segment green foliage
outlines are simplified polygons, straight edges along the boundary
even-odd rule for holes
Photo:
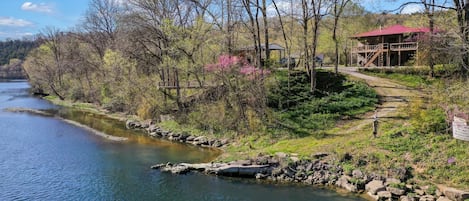
[[[429,108],[425,108],[422,101],[414,101],[409,105],[407,110],[411,119],[412,128],[417,132],[424,133],[431,133],[442,134],[447,132],[448,126],[446,120],[446,114],[442,109],[435,106]]]
[[[403,189],[403,190],[406,189],[406,184],[402,182],[400,183],[390,183],[389,186],[394,188]]]
[[[37,47],[39,43],[35,41],[19,40],[10,40],[6,41],[0,41],[0,66],[6,64],[8,64],[11,59],[15,59],[24,60],[29,52],[32,49]]]
[[[438,189],[436,185],[431,185],[427,188],[429,189],[426,189],[426,193],[430,195],[435,195],[436,194],[436,190]]]
[[[293,72],[290,76],[290,83],[288,83],[288,76],[283,72],[277,73],[278,84],[270,86],[268,97],[268,105],[275,110],[275,115],[282,126],[301,136],[308,135],[313,131],[329,128],[335,124],[335,121],[346,116],[352,116],[372,110],[377,102],[377,96],[375,92],[363,83],[346,81],[344,76],[335,77],[332,73],[326,72],[318,72],[318,91],[313,94],[309,90],[309,78],[302,72]]]
[[[344,163],[342,166],[344,173],[348,175],[352,174],[352,172],[355,168],[352,164],[348,163]]]

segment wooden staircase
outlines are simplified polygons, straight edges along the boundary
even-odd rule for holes
[[[374,64],[375,60],[378,59],[378,66],[383,66],[384,62],[384,56],[382,53],[387,50],[387,44],[381,44],[377,46],[376,47],[370,54],[369,53],[366,59],[366,63],[365,63],[364,67],[368,67],[373,64]]]

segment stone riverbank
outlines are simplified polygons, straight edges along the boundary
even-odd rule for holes
[[[407,181],[411,175],[406,168],[399,168],[387,171],[392,173],[392,177],[387,177],[373,173],[365,173],[358,169],[351,171],[345,171],[343,167],[338,162],[327,159],[328,153],[316,153],[309,159],[301,159],[297,156],[284,153],[278,153],[272,156],[259,156],[255,158],[247,160],[239,160],[226,163],[201,163],[197,164],[183,163],[176,164],[166,163],[153,165],[151,168],[175,174],[185,174],[191,172],[201,172],[207,174],[233,177],[252,178],[263,180],[278,182],[290,182],[344,189],[352,193],[366,194],[366,197],[371,200],[388,201],[398,200],[403,201],[464,201],[469,199],[469,192],[462,191],[457,189],[440,186],[436,188],[433,186],[423,186],[415,184],[409,184]],[[196,136],[185,133],[179,133],[168,131],[158,127],[150,120],[139,122],[140,121],[127,120],[126,125],[127,129],[132,129],[145,130],[149,136],[190,144],[203,147],[222,148],[227,147],[230,142],[228,139],[214,139],[203,136]]]

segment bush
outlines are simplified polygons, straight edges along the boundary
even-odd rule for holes
[[[289,83],[285,72],[281,72],[276,74],[278,82],[277,85],[273,84],[270,88],[268,96],[268,105],[274,110],[274,114],[281,126],[290,130],[295,134],[300,136],[309,135],[314,131],[326,129],[332,127],[336,121],[345,116],[354,116],[372,110],[377,102],[377,96],[375,92],[364,83],[347,81],[344,76],[336,76],[329,72],[318,72],[318,90],[312,94],[309,89],[309,79],[306,73],[302,72],[292,72]],[[288,91],[288,85],[291,87]]]
[[[446,120],[446,114],[444,110],[440,108],[433,106],[429,108],[423,108],[423,101],[416,101],[409,105],[410,109],[407,111],[410,111],[411,122],[414,132],[426,134],[430,133],[434,133],[439,134],[446,133],[448,126]]]

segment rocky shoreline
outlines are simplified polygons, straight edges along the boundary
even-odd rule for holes
[[[151,167],[153,169],[158,169],[164,172],[169,172],[173,174],[185,174],[189,172],[200,172],[211,175],[216,175],[233,177],[252,178],[263,180],[279,182],[290,182],[301,183],[311,185],[342,188],[352,193],[366,194],[366,198],[371,200],[384,201],[400,200],[401,201],[463,201],[469,199],[469,192],[466,192],[451,188],[439,187],[435,190],[428,186],[421,186],[404,183],[406,181],[396,178],[387,178],[380,175],[372,174],[367,174],[357,169],[348,174],[341,166],[333,164],[320,158],[328,155],[324,153],[315,154],[319,158],[312,160],[301,160],[294,156],[289,156],[284,153],[278,153],[274,156],[260,156],[254,159],[233,161],[228,163],[206,163],[194,164],[184,163],[174,164],[170,163],[162,164],[157,164]]]
[[[217,139],[211,138],[204,136],[197,136],[186,133],[178,133],[170,131],[165,130],[155,125],[153,121],[149,120],[143,121],[142,122],[133,120],[126,120],[126,129],[142,130],[146,132],[150,137],[160,138],[183,143],[191,144],[197,146],[204,147],[221,148],[226,147],[230,143],[229,139]]]
[[[346,171],[338,162],[328,159],[328,153],[317,153],[313,155],[311,159],[300,159],[295,154],[290,155],[285,153],[278,153],[273,156],[259,156],[254,159],[234,161],[226,163],[201,163],[197,164],[183,163],[176,164],[166,163],[153,165],[151,168],[174,174],[185,174],[191,172],[199,172],[211,175],[215,175],[233,177],[252,178],[269,181],[280,182],[288,182],[301,183],[309,185],[324,186],[334,188],[340,188],[352,193],[366,194],[367,199],[381,201],[391,201],[395,200],[406,201],[464,201],[469,199],[469,192],[462,191],[457,189],[440,186],[436,188],[431,186],[422,186],[415,184],[409,184],[406,182],[409,177],[408,169],[400,168],[388,171],[393,172],[392,177],[386,177],[382,175],[371,173],[365,173],[358,169],[351,171]],[[142,121],[126,120],[126,128],[146,131],[149,136],[190,144],[203,147],[219,148],[223,148],[228,146],[230,142],[228,139],[214,139],[203,136],[196,136],[185,133],[179,133],[168,131],[158,127],[150,120]]]

